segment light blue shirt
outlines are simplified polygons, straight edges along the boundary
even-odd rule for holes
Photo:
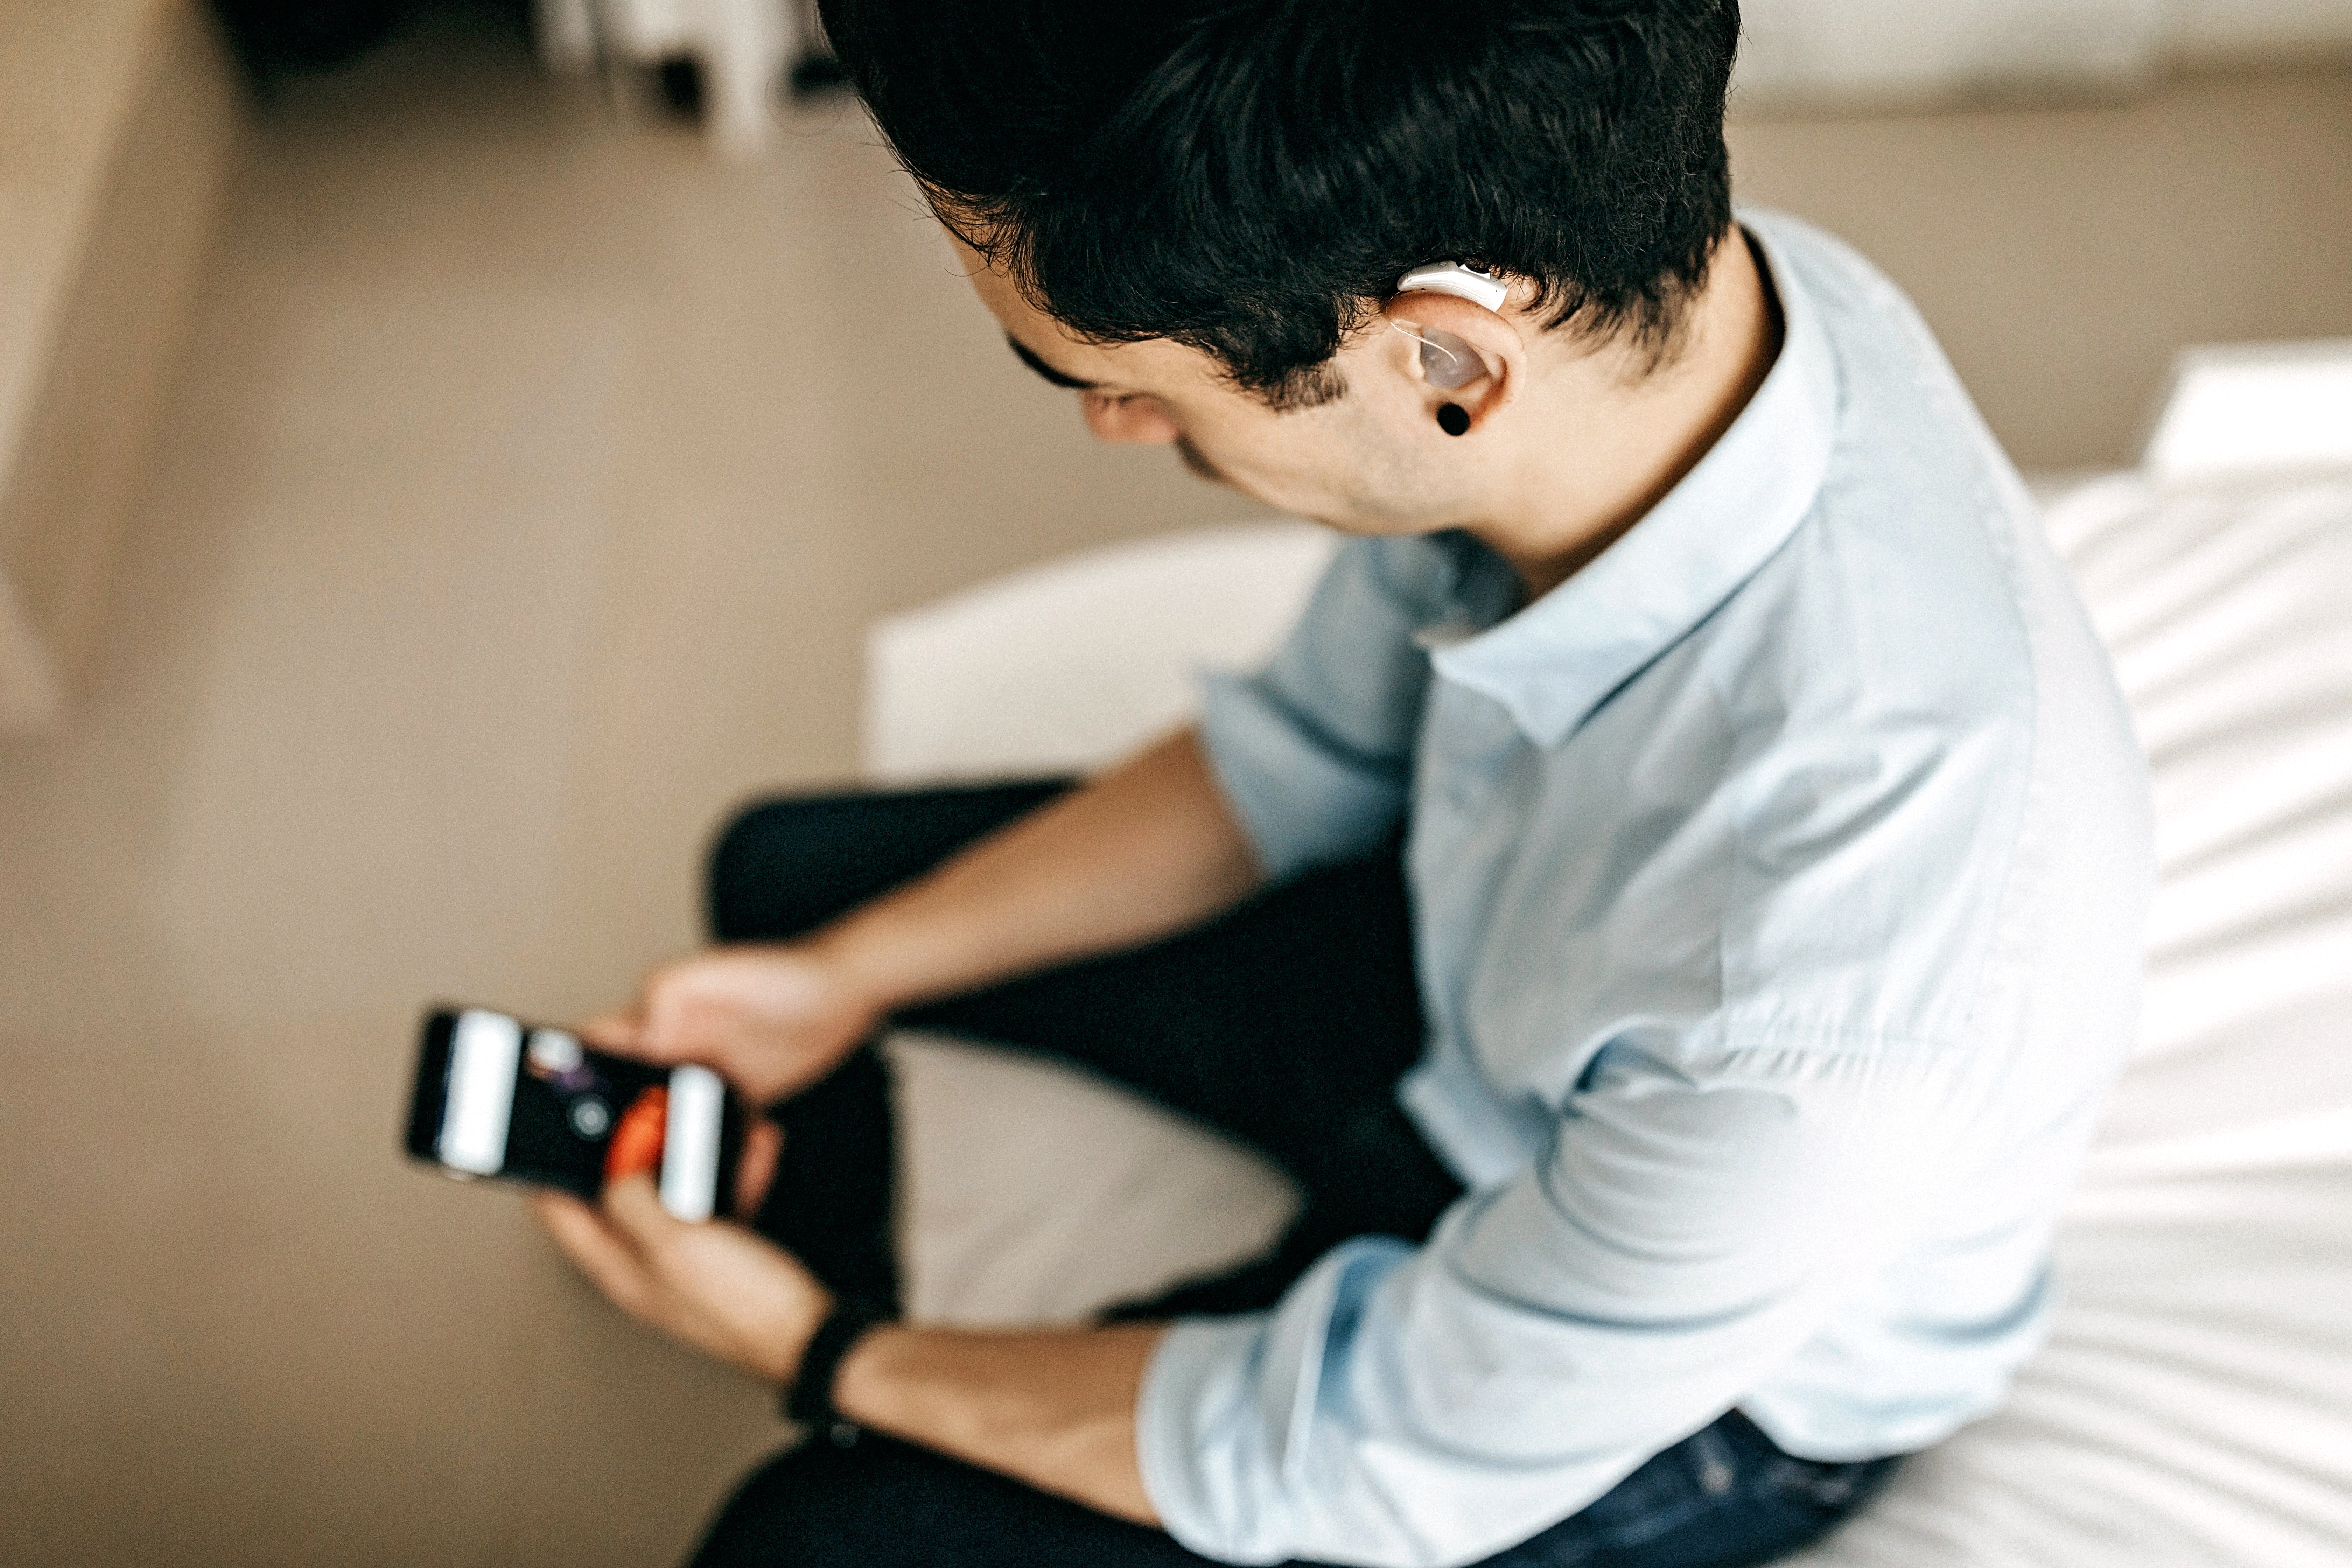
[[[1171,1532],[1193,1551],[1229,1562],[1458,1565],[1496,1552],[1580,1510],[1652,1455],[1737,1405],[1791,1453],[1833,1460],[1917,1450],[1996,1406],[2052,1308],[2046,1241],[2102,1097],[2131,1036],[2153,848],[2143,763],[2105,658],[2017,479],[1907,300],[1843,244],[1786,218],[1749,214],[1787,317],[1782,353],[1735,426],[1655,510],[1585,570],[1525,609],[1505,564],[1465,535],[1355,541],[1341,550],[1285,648],[1255,677],[1211,681],[1203,729],[1219,779],[1274,877],[1377,850],[1403,820],[1428,1041],[1399,1094],[1427,1139],[1470,1188],[1422,1247],[1363,1237],[1329,1253],[1269,1313],[1177,1323],[1149,1366],[1137,1428],[1146,1486]]]

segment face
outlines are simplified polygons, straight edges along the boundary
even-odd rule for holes
[[[1360,534],[1419,532],[1464,523],[1477,507],[1476,464],[1434,422],[1437,400],[1475,399],[1485,388],[1434,394],[1419,373],[1421,344],[1381,319],[1343,348],[1331,363],[1347,386],[1343,395],[1313,406],[1280,412],[1226,381],[1210,355],[1164,339],[1108,345],[1084,342],[1028,303],[1007,277],[962,247],[972,286],[1024,362],[1051,383],[1072,390],[1091,432],[1105,442],[1170,446],[1192,471],[1271,507]],[[1462,303],[1441,299],[1440,310]]]

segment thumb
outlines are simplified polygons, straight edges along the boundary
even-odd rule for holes
[[[748,1225],[757,1215],[775,1178],[783,1140],[782,1131],[775,1123],[763,1116],[755,1118],[748,1131],[739,1159],[733,1216]]]
[[[618,1054],[634,1056],[641,1054],[646,1029],[645,1016],[642,1007],[633,1006],[600,1015],[578,1024],[576,1033],[592,1047]]]
[[[606,1185],[602,1205],[614,1226],[640,1249],[649,1250],[661,1245],[688,1226],[661,1206],[656,1184],[650,1175],[641,1173],[616,1179]]]

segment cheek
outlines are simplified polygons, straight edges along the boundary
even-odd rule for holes
[[[1193,439],[1206,456],[1223,470],[1265,500],[1294,507],[1352,492],[1360,480],[1363,464],[1337,422],[1309,412],[1263,422],[1255,420],[1196,435]]]
[[[1235,488],[1278,510],[1311,517],[1349,531],[1386,532],[1420,527],[1432,520],[1453,521],[1454,507],[1443,493],[1445,479],[1403,442],[1379,437],[1357,419],[1335,418],[1294,432],[1282,431],[1270,439],[1264,435],[1226,453],[1203,447]]]

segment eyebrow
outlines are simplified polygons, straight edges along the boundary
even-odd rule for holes
[[[1051,384],[1069,390],[1090,391],[1097,389],[1101,384],[1075,377],[1060,371],[1045,362],[1008,332],[1005,341],[1017,357],[1029,368]]]

